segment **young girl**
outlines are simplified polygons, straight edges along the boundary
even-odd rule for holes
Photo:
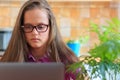
[[[43,63],[48,62],[61,62],[66,65],[65,66],[69,65],[73,63],[78,61],[78,59],[74,54],[66,45],[63,41],[58,30],[55,18],[53,14],[49,5],[46,0],[29,0],[22,6],[18,15],[14,29],[12,34],[11,39],[7,48],[1,60],[1,62],[39,62]],[[75,80],[75,74],[68,72],[65,71],[65,76],[65,80]],[[65,69],[66,71],[67,67]]]

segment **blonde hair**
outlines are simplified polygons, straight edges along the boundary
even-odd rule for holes
[[[74,54],[66,45],[62,39],[62,38],[58,29],[55,18],[49,5],[46,0],[30,0],[28,1],[24,4],[20,10],[19,14],[18,15],[17,19],[12,35],[11,39],[7,48],[1,60],[1,61],[6,62],[22,62],[26,60],[27,60],[27,56],[29,52],[29,47],[26,42],[25,38],[24,33],[21,28],[21,27],[24,23],[24,15],[26,11],[36,8],[42,9],[46,10],[46,11],[48,15],[50,29],[49,38],[47,45],[47,50],[50,54],[53,60],[53,61],[58,62],[64,61],[69,64],[73,63],[74,62],[78,61],[78,59]]]

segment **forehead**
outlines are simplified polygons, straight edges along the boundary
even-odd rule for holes
[[[48,15],[46,10],[44,9],[35,8],[30,10],[29,10],[25,12],[24,17],[24,23],[29,23],[34,24],[41,23],[48,24]]]

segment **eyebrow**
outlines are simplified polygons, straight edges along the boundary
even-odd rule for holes
[[[48,25],[50,24],[40,23],[36,24],[38,25],[34,25],[30,23],[26,23],[22,25],[26,25],[27,24],[35,26],[40,25]]]

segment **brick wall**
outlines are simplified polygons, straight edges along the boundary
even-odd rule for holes
[[[109,19],[114,17],[118,17],[118,8],[116,3],[104,2],[58,2],[60,3],[56,2],[56,3],[54,2],[49,3],[51,4],[53,11],[55,14],[57,21],[59,27],[61,32],[64,35],[62,35],[65,41],[67,41],[72,38],[73,39],[75,39],[79,37],[80,36],[86,36],[86,35],[90,36],[90,39],[87,44],[83,45],[81,49],[81,54],[85,54],[88,50],[94,46],[94,44],[99,42],[97,37],[95,33],[91,32],[89,32],[90,26],[90,21],[94,22],[98,24],[105,24],[105,21]]]
[[[94,46],[94,43],[98,43],[98,41],[97,37],[95,33],[89,32],[89,28],[90,26],[89,22],[92,21],[99,24],[105,24],[105,20],[107,20],[113,17],[118,17],[118,6],[117,8],[118,3],[104,2],[54,2],[50,1],[49,3],[51,6],[56,18],[58,25],[59,28],[64,40],[66,41],[72,38],[75,39],[79,37],[77,36],[86,36],[86,35],[90,36],[90,38],[89,42],[85,45],[82,46],[81,50],[81,54],[83,54],[87,52],[90,48]],[[17,0],[9,1],[10,0],[6,1],[2,0],[0,2],[0,29],[1,27],[3,28],[10,27],[14,27],[15,21],[18,14],[18,12],[21,6],[24,2],[24,0],[20,1],[22,0],[15,1]]]
[[[18,12],[21,6],[24,2],[25,1],[21,1],[13,0],[14,1],[6,0],[0,0],[0,27],[6,27],[4,28],[9,27],[14,27],[15,21],[18,14]]]

